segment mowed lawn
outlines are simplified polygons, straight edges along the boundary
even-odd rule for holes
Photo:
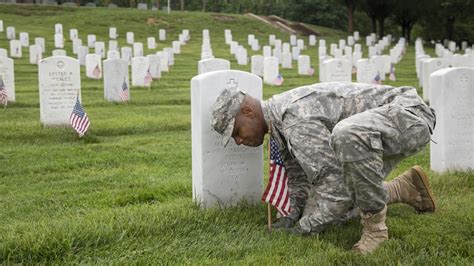
[[[214,56],[231,60],[232,68],[250,71],[250,65],[238,66],[224,41],[224,29],[231,29],[234,39],[249,49],[249,56],[254,54],[247,45],[247,34],[254,34],[262,45],[268,43],[268,34],[275,34],[284,41],[289,42],[289,35],[244,16],[188,12],[159,13],[126,9],[63,9],[55,7],[19,7],[0,5],[0,17],[5,26],[15,26],[17,35],[23,31],[29,33],[30,43],[37,37],[46,37],[46,58],[54,48],[54,23],[63,23],[65,39],[69,39],[69,28],[77,28],[84,44],[88,34],[94,34],[108,46],[108,27],[118,27],[119,46],[125,46],[126,31],[134,31],[136,40],[144,43],[146,55],[171,45],[183,29],[190,29],[191,40],[175,58],[175,65],[148,89],[131,88],[131,102],[127,104],[108,103],[103,98],[103,82],[87,79],[82,68],[81,80],[83,105],[91,120],[90,131],[81,139],[69,128],[43,128],[40,123],[37,67],[29,64],[28,49],[23,48],[23,59],[15,59],[16,101],[0,112],[0,263],[33,263],[56,264],[71,263],[114,264],[315,264],[346,264],[369,265],[391,264],[432,265],[472,265],[474,261],[474,172],[457,172],[440,175],[428,171],[438,204],[437,213],[419,215],[410,207],[403,205],[390,205],[387,222],[391,239],[371,256],[354,255],[348,250],[360,237],[361,227],[357,219],[341,226],[334,226],[319,235],[299,237],[276,232],[269,234],[266,230],[266,207],[263,203],[256,206],[243,205],[227,209],[201,209],[192,201],[190,107],[190,79],[196,75],[202,40],[202,29],[209,28]],[[396,65],[397,81],[387,84],[418,86],[415,70],[414,47],[410,44],[402,61]],[[264,98],[291,88],[317,82],[317,77],[297,76],[297,65],[294,61],[292,70],[280,70],[286,82],[280,87],[264,86]],[[406,160],[390,175],[391,179],[414,164],[421,164],[425,170],[429,169],[429,147],[418,154]],[[146,37],[157,37],[159,28],[166,28],[168,40],[158,43],[158,50],[146,50]],[[315,26],[329,44],[348,35],[342,32]],[[310,47],[302,53],[310,55],[317,74],[317,47]],[[0,36],[0,48],[10,48],[4,31]],[[66,41],[67,53],[72,56],[72,41]],[[426,47],[427,52],[434,56],[432,48]],[[363,46],[365,57],[368,48]]]

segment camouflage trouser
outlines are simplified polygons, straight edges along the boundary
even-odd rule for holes
[[[418,151],[430,141],[430,133],[427,124],[409,109],[417,107],[405,107],[394,104],[389,104],[354,115],[341,121],[334,127],[331,137],[331,144],[338,159],[342,162],[344,178],[357,206],[364,212],[376,212],[384,208],[387,201],[387,193],[382,183],[393,167],[402,159]]]
[[[295,220],[299,220],[299,225],[304,231],[316,233],[322,231],[329,225],[340,221],[354,205],[353,201],[346,186],[342,172],[342,165],[338,160],[330,144],[331,131],[320,121],[300,121],[285,132],[288,140],[293,144],[292,151],[295,156],[295,158],[288,153],[283,154],[288,174],[288,184],[290,189],[291,207],[292,210],[289,217]]]

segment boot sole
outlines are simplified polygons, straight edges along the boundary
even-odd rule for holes
[[[436,203],[433,194],[429,185],[428,178],[421,166],[417,165],[412,167],[417,173],[419,177],[420,177],[423,184],[430,200],[432,203],[433,207],[432,211],[431,209],[427,210],[417,210],[420,212],[435,212],[436,208]]]

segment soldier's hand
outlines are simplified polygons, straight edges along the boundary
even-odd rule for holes
[[[294,226],[296,222],[296,221],[288,217],[281,217],[272,225],[272,229],[277,229],[290,228]]]

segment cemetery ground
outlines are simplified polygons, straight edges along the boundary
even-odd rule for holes
[[[136,40],[146,43],[146,37],[157,36],[159,27],[167,30],[167,41],[158,42],[158,50],[170,45],[183,29],[190,29],[191,39],[175,57],[175,65],[149,88],[131,87],[131,102],[124,104],[107,103],[103,98],[103,81],[88,80],[81,66],[82,103],[91,120],[91,126],[86,136],[79,139],[71,128],[43,128],[40,123],[37,66],[28,64],[28,53],[25,48],[23,58],[15,60],[16,101],[0,112],[0,263],[71,263],[256,264],[355,264],[359,265],[402,264],[427,265],[472,264],[474,260],[474,172],[454,172],[439,174],[429,171],[429,147],[402,162],[389,177],[395,177],[414,164],[420,164],[428,173],[438,205],[437,213],[419,215],[407,205],[393,205],[389,207],[387,222],[390,239],[371,256],[357,256],[348,250],[360,237],[361,226],[357,218],[342,226],[333,226],[321,234],[307,237],[298,237],[277,232],[269,234],[266,229],[266,205],[250,206],[244,203],[237,207],[225,209],[200,209],[192,200],[191,167],[190,80],[196,74],[202,40],[202,29],[208,28],[215,57],[231,60],[231,68],[250,71],[250,65],[238,66],[224,41],[224,29],[231,29],[235,40],[246,44],[247,34],[255,34],[262,44],[267,43],[269,33],[288,42],[289,35],[244,16],[186,12],[161,13],[124,9],[63,9],[55,7],[19,7],[0,5],[0,16],[5,26],[12,25],[19,31],[30,32],[30,42],[36,37],[46,37],[46,52],[42,58],[49,56],[54,48],[54,23],[63,23],[66,38],[70,28],[78,28],[80,39],[86,40],[87,34],[96,34],[99,41],[108,41],[108,27],[117,27],[120,47],[125,45],[125,32],[134,31]],[[410,45],[402,61],[396,65],[397,82],[386,81],[391,85],[418,85],[415,72],[414,46]],[[283,69],[284,84],[280,87],[263,86],[264,98],[297,86],[316,83],[317,77],[299,76],[294,62],[293,69]],[[345,33],[314,26],[329,44],[345,37]],[[317,71],[317,48],[309,46],[302,53],[310,56]],[[0,47],[9,49],[4,31],[0,36]],[[66,40],[67,54],[72,55],[71,41]],[[425,47],[428,53],[434,54],[433,48]],[[249,50],[249,56],[257,53]]]

